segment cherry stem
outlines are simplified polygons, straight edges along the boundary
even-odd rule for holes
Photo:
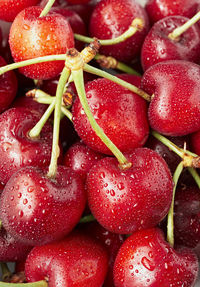
[[[139,18],[135,18],[132,22],[128,29],[123,34],[118,37],[112,39],[102,40],[98,39],[101,45],[114,45],[122,42],[134,35],[137,31],[141,31],[144,27],[144,22],[143,20]],[[94,41],[94,38],[87,37],[79,34],[74,34],[75,39],[86,43],[90,43]]]
[[[53,5],[55,1],[56,0],[49,0],[42,11],[39,17],[42,17],[47,15]]]
[[[59,155],[60,151],[59,144],[59,138],[60,122],[61,112],[62,98],[65,87],[65,85],[70,75],[70,71],[68,68],[64,67],[59,80],[56,92],[55,108],[54,117],[53,136],[52,150],[51,159],[47,176],[51,178],[55,177],[57,169],[57,162]]]
[[[48,283],[46,281],[42,280],[43,281],[39,281],[30,283],[14,283],[0,282],[0,286],[3,287],[48,287]]]
[[[12,274],[9,269],[7,263],[3,262],[0,262],[2,273],[3,277],[2,275],[2,280],[4,281],[9,278],[10,278],[10,277]]]
[[[190,173],[194,179],[199,189],[200,189],[200,177],[196,170],[196,169],[189,167],[188,168],[188,169]]]
[[[89,215],[85,216],[80,219],[79,223],[87,223],[96,221],[95,217],[91,214],[92,215]]]
[[[168,214],[167,227],[167,239],[169,243],[173,248],[174,244],[174,205],[175,193],[178,181],[179,178],[183,170],[184,166],[183,160],[182,162],[180,162],[175,171],[173,178],[174,183],[173,194],[171,206]]]
[[[9,71],[23,67],[31,65],[45,62],[56,61],[64,61],[66,57],[66,54],[59,54],[57,55],[50,55],[36,58],[30,59],[23,61],[15,63],[10,64],[2,67],[0,69],[0,75],[1,75]]]
[[[193,25],[198,21],[200,20],[200,10],[199,12],[184,24],[182,26],[178,27],[171,32],[168,36],[171,40],[179,40],[179,37]]]
[[[134,75],[140,76],[140,74],[136,71],[130,67],[125,64],[121,62],[120,62],[114,58],[109,56],[110,57],[107,57],[104,55],[97,54],[94,59],[98,62],[101,67],[109,69],[117,69],[123,72]]]
[[[150,102],[151,100],[151,96],[146,93],[142,90],[131,84],[119,78],[108,73],[97,68],[91,66],[87,64],[85,64],[83,68],[84,71],[94,74],[101,77],[105,78],[114,82],[122,86],[135,93],[143,98],[147,101]]]
[[[79,98],[85,113],[93,129],[97,135],[115,156],[118,160],[121,168],[124,169],[129,168],[131,167],[131,163],[129,163],[125,157],[121,152],[112,142],[106,135],[103,130],[97,123],[90,109],[87,99],[85,91],[83,76],[83,69],[79,69],[77,70],[72,70],[72,74],[76,88]]]

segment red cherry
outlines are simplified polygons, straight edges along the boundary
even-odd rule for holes
[[[180,16],[171,16],[163,19],[154,24],[154,25],[145,39],[142,49],[141,60],[144,71],[154,64],[164,61],[171,60],[185,60],[193,62],[198,62],[200,58],[199,54],[200,46],[200,30],[198,25],[194,25],[186,31],[180,36],[180,40],[171,40],[168,36],[175,28],[179,27],[190,19]]]
[[[59,166],[55,178],[53,179],[46,177],[48,169],[41,169],[34,167],[27,167],[20,170],[12,176],[6,185],[2,194],[0,206],[2,223],[7,231],[16,238],[25,243],[33,245],[41,245],[61,238],[72,230],[79,221],[85,207],[86,197],[83,182],[73,171],[65,167]]]
[[[31,110],[34,110],[38,112],[42,115],[46,111],[47,107],[47,105],[39,103],[35,101],[34,100],[33,98],[24,96],[19,96],[21,97],[16,98],[16,100],[14,101],[12,106],[16,108],[19,107],[27,108]]]
[[[145,73],[142,80],[142,88],[148,93],[153,96],[150,104],[148,113],[150,126],[157,131],[165,135],[174,136],[182,136],[200,130],[200,92],[199,88],[200,82],[200,66],[190,62],[177,60],[173,61],[161,62],[149,68]]]
[[[66,1],[70,4],[86,4],[90,2],[90,0],[68,0]]]
[[[193,150],[196,154],[200,155],[200,131],[195,132],[197,133],[192,134],[190,140],[191,138],[191,145]]]
[[[92,213],[102,226],[113,233],[128,234],[134,232],[139,229],[149,228],[155,226],[164,218],[168,211],[171,203],[173,183],[170,172],[165,162],[157,153],[146,148],[139,148],[130,154],[126,155],[127,160],[132,163],[132,167],[126,170],[120,169],[117,160],[113,158],[105,158],[101,160],[94,166],[90,170],[87,179],[88,202]]]
[[[183,249],[176,251],[164,240],[163,233],[158,229],[151,229],[140,231],[130,236],[123,244],[117,256],[115,263],[114,269],[115,287],[167,287],[189,287],[193,286],[197,278],[198,272],[198,260],[191,250],[187,249]]]
[[[36,5],[41,1],[39,0],[17,0],[17,2],[14,0],[1,0],[0,3],[0,19],[5,21],[12,22],[14,22],[13,21],[19,12],[28,7]]]
[[[96,6],[92,14],[90,24],[90,35],[99,39],[111,39],[119,36],[125,32],[129,27],[135,18],[141,18],[144,22],[144,27],[142,31],[138,32],[134,35],[125,41],[119,44],[109,46],[105,46],[101,47],[100,51],[102,54],[112,56],[120,61],[127,62],[135,58],[140,52],[141,47],[145,37],[148,30],[148,19],[145,11],[143,7],[134,0],[101,0]]]
[[[47,55],[61,54],[66,53],[67,49],[74,47],[73,32],[67,20],[59,14],[51,12],[46,16],[40,17],[39,16],[42,10],[40,7],[30,7],[25,9],[17,15],[11,27],[10,32],[9,41],[11,52],[15,62],[21,61]],[[61,72],[64,65],[64,61],[56,61],[54,62],[43,63],[20,68],[20,71],[26,76],[35,79],[48,79],[57,76]]]
[[[144,99],[113,82],[106,79],[98,79],[86,84],[85,86],[87,98],[94,117],[99,125],[114,144],[122,151],[131,151],[135,148],[143,145],[147,139],[149,130],[147,119],[147,105]],[[84,112],[78,97],[77,96],[72,108],[74,126],[81,139],[90,147],[95,150],[103,153],[110,154],[110,150],[106,147],[95,133],[90,124]],[[137,76],[138,86],[139,86],[140,81]]]
[[[65,239],[59,242],[39,247],[35,247],[29,255],[26,262],[25,269],[26,275],[28,282],[34,282],[40,280],[48,279],[48,287],[65,287],[69,286],[80,287],[101,287],[105,278],[107,270],[108,262],[106,250],[99,242],[85,235],[76,232],[71,234]]]
[[[199,2],[199,0],[172,0],[174,1],[168,0],[148,0],[146,6],[146,10],[150,19],[151,22],[154,23],[163,18],[169,16],[175,15],[179,15],[184,16],[190,18],[196,14],[197,9]]]

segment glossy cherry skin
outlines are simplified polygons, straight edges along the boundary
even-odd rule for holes
[[[142,88],[149,94],[154,96],[152,97],[148,112],[149,121],[151,128],[165,135],[174,136],[182,136],[200,130],[200,92],[199,88],[200,82],[200,66],[190,62],[177,60],[173,61],[161,62],[149,68],[145,73],[142,80]]]
[[[31,110],[34,110],[38,112],[42,115],[46,111],[47,107],[47,105],[39,103],[33,99],[34,98],[23,96],[21,96],[17,98],[16,99],[13,103],[12,107],[16,107],[14,108],[20,107],[18,108],[22,107],[27,108]]]
[[[63,166],[59,166],[54,180],[46,176],[48,168],[41,169],[36,167],[28,167],[21,169],[12,176],[6,185],[2,194],[0,206],[1,214],[3,225],[8,232],[16,238],[23,242],[33,245],[41,245],[61,238],[71,231],[79,221],[80,218],[85,207],[86,199],[83,181],[71,170]]]
[[[110,231],[115,233],[124,234],[128,234],[140,229],[152,227],[159,223],[165,216],[168,212],[171,203],[173,183],[171,175],[166,163],[156,152],[146,148],[139,148],[134,150],[131,154],[125,154],[128,161],[132,163],[132,167],[126,170],[120,169],[119,164],[115,158],[105,158],[101,160],[94,166],[90,170],[87,179],[88,202],[92,213],[100,224]]]
[[[45,245],[40,247],[35,247],[29,255],[26,262],[25,271],[28,282],[34,282],[48,278],[48,287],[66,287],[70,286],[79,287],[101,287],[106,275],[108,263],[107,253],[104,246],[103,246],[97,241],[86,235],[76,232],[70,235],[66,238],[59,242],[52,244]]]
[[[143,69],[146,70],[151,66],[157,63],[169,60],[185,60],[193,62],[199,62],[200,56],[199,57],[200,43],[200,29],[198,25],[194,25],[179,37],[181,38],[177,41],[175,40],[171,40],[168,36],[175,28],[179,27],[190,19],[180,16],[170,16],[161,20],[154,24],[154,25],[146,37],[142,49],[141,58]]]
[[[71,27],[66,19],[62,16],[56,13],[50,12],[47,16],[39,17],[42,10],[40,7],[28,7],[18,14],[13,23],[10,30],[9,41],[11,52],[15,62],[17,62],[42,56],[66,53],[67,49],[74,47],[73,33]],[[43,63],[20,68],[20,71],[26,76],[35,79],[48,79],[57,76],[61,72],[64,65],[64,61],[56,61],[54,62]]]
[[[172,0],[174,1],[168,0],[148,0],[146,5],[145,7],[149,17],[152,24],[163,18],[168,17],[166,16],[179,15],[184,16],[190,18],[196,14],[198,5],[199,4],[199,0]]]
[[[190,138],[192,149],[196,154],[200,155],[200,131],[195,132],[197,133],[192,134]]]
[[[118,287],[180,287],[192,287],[197,279],[198,271],[198,261],[194,253],[188,249],[183,249],[175,251],[165,240],[161,230],[155,228],[137,232],[131,235],[124,243],[120,249],[115,262],[114,270],[115,286]]]
[[[123,152],[131,151],[135,148],[143,145],[147,139],[149,130],[147,118],[147,104],[141,97],[114,83],[106,79],[97,79],[85,85],[87,99],[94,117],[99,125],[114,144]],[[90,124],[85,114],[78,97],[77,96],[72,108],[74,126],[79,136],[88,146],[97,151],[108,154],[112,154],[95,133]],[[138,78],[138,87],[140,81]]]
[[[12,174],[22,167],[31,165],[32,166],[38,166],[42,167],[47,166],[50,162],[51,155],[52,135],[52,127],[48,122],[43,128],[39,138],[31,139],[28,135],[29,132],[39,120],[41,116],[38,112],[24,108],[13,108],[6,111],[0,115],[0,166],[1,170],[0,177],[0,181],[5,184],[8,181]]]
[[[100,52],[101,53],[108,56],[111,56],[119,60],[124,62],[128,62],[136,57],[140,52],[141,47],[148,30],[148,18],[144,9],[140,4],[133,0],[101,0],[96,6],[92,14],[90,22],[90,35],[99,39],[111,39],[119,36],[123,33],[128,29],[132,22],[136,17],[144,20],[144,27],[142,31],[138,32],[131,37],[125,41],[119,44],[101,47]]]

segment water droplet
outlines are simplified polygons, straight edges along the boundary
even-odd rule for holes
[[[141,261],[141,262],[145,268],[149,270],[149,271],[153,271],[155,268],[155,264],[148,259],[149,258],[143,257]]]

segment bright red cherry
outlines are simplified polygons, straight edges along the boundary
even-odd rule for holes
[[[115,286],[118,287],[180,287],[190,287],[194,286],[198,273],[198,261],[194,253],[188,249],[183,249],[175,251],[165,240],[161,230],[155,228],[137,232],[131,235],[123,244],[117,256],[115,263],[114,270]]]
[[[92,112],[97,122],[114,144],[122,151],[132,151],[134,148],[143,146],[148,136],[149,130],[147,118],[147,105],[144,99],[113,82],[106,79],[97,79],[86,84],[85,86],[87,99]],[[90,147],[95,150],[103,153],[110,154],[109,150],[95,133],[90,124],[85,114],[78,97],[77,96],[72,108],[74,126],[81,139]],[[140,80],[137,76],[137,86],[140,86]]]
[[[200,58],[199,54],[200,46],[200,30],[198,25],[194,25],[181,35],[179,40],[171,40],[168,36],[175,28],[179,27],[190,19],[180,16],[171,16],[163,19],[154,24],[148,35],[147,35],[143,44],[141,56],[142,65],[144,70],[155,64],[163,61],[172,60],[185,60],[193,62],[198,62]]]
[[[118,163],[115,158],[105,158],[101,160],[94,166],[90,170],[87,179],[88,202],[92,213],[101,225],[111,232],[123,234],[128,234],[140,229],[152,227],[158,224],[166,215],[171,204],[173,183],[170,172],[165,162],[157,153],[146,148],[139,148],[130,154],[126,154],[127,160],[132,163],[132,167],[126,170],[121,170]]]
[[[152,24],[165,17],[175,15],[179,15],[184,16],[190,18],[196,14],[198,5],[199,4],[199,0],[172,0],[148,0],[146,6],[146,10]]]
[[[177,61],[173,61],[161,62],[149,68],[145,73],[142,80],[142,87],[148,94],[153,95],[149,108],[148,113],[150,126],[157,131],[165,135],[174,136],[182,136],[200,130],[200,88],[199,90],[200,82],[200,66],[191,62],[175,60]]]
[[[66,53],[67,49],[74,47],[74,41],[72,29],[67,20],[59,14],[51,12],[46,16],[40,17],[39,16],[43,8],[38,7],[29,7],[20,12],[15,19],[11,27],[9,41],[11,52],[15,62],[17,62],[42,56]],[[20,68],[20,71],[26,76],[35,79],[48,79],[57,76],[61,72],[64,65],[64,61],[57,61],[55,62],[43,63]]]
[[[25,271],[28,282],[33,282],[41,280],[48,280],[48,287],[66,287],[70,286],[79,287],[102,287],[106,275],[108,263],[107,253],[104,246],[101,245],[98,241],[93,239],[86,235],[76,232],[59,242],[52,244],[44,245],[39,247],[35,247],[29,255],[26,262]]]
[[[200,131],[195,132],[197,133],[192,134],[190,138],[191,140],[191,145],[193,150],[196,154],[200,155]]]
[[[124,62],[128,62],[136,57],[140,52],[141,47],[148,30],[148,18],[145,11],[143,7],[134,0],[101,0],[96,6],[92,14],[90,22],[90,32],[91,36],[100,39],[111,39],[119,36],[125,32],[129,27],[135,18],[141,18],[144,22],[144,28],[125,41],[119,44],[109,46],[105,46],[101,47],[100,52],[108,56],[112,56],[117,59]]]
[[[2,194],[0,206],[2,223],[6,230],[17,239],[25,243],[32,245],[41,245],[61,238],[71,231],[79,221],[86,204],[86,196],[83,182],[73,171],[63,166],[59,166],[55,178],[49,178],[46,176],[48,169],[44,168],[28,167],[21,169],[12,176],[6,185]]]

